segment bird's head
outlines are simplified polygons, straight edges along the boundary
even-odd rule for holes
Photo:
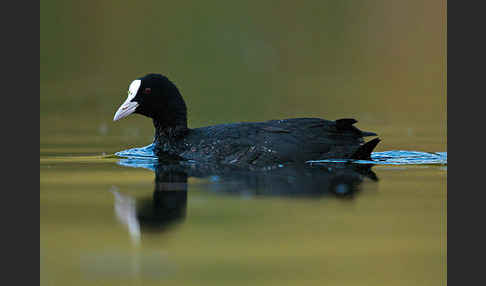
[[[186,124],[186,106],[184,101],[176,86],[165,76],[158,74],[148,74],[145,76],[137,79],[131,82],[128,89],[128,97],[115,113],[113,120],[116,121],[129,115],[135,113],[141,114],[151,118],[156,121],[165,126],[174,126]]]

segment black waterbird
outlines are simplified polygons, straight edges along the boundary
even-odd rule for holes
[[[119,107],[114,117],[116,121],[133,113],[137,113],[152,118],[155,129],[154,143],[156,155],[160,157],[230,165],[241,167],[261,167],[287,163],[303,163],[310,160],[329,159],[352,159],[369,160],[372,151],[381,139],[376,138],[365,143],[362,137],[378,135],[371,132],[362,131],[352,125],[358,121],[354,119],[340,119],[333,121],[316,118],[299,118],[265,121],[267,122],[246,122],[223,124],[192,129],[187,127],[187,112],[186,105],[177,87],[165,76],[158,74],[148,74],[130,83],[127,100]]]

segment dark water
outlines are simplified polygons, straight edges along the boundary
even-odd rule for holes
[[[446,285],[447,266],[447,118],[445,36],[445,1],[306,1],[174,2],[154,1],[122,3],[115,1],[68,2],[55,0],[41,2],[40,125],[40,285],[406,285]],[[127,87],[132,80],[149,72],[165,73],[176,83],[187,103],[189,128],[223,123],[303,117],[318,117],[328,119],[357,118],[357,128],[377,133],[382,140],[373,154],[372,161],[312,161],[302,165],[278,165],[251,173],[189,162],[181,164],[158,162],[147,145],[153,140],[153,128],[150,119],[135,115],[112,123],[113,114],[126,96]]]

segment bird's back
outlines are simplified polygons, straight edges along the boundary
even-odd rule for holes
[[[369,132],[363,132],[352,125],[357,121],[353,119],[344,119],[332,121],[316,118],[297,118],[293,119],[274,120],[263,122],[247,122],[217,125],[193,129],[177,142],[175,150],[181,158],[199,161],[205,161],[242,166],[266,166],[289,162],[304,162],[310,160],[330,158],[350,158],[359,149],[363,142],[363,136],[377,135]]]

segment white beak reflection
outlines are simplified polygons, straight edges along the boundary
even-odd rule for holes
[[[137,218],[136,211],[136,201],[133,197],[121,194],[116,190],[110,190],[113,194],[115,198],[115,205],[114,203],[115,213],[117,218],[121,223],[127,227],[133,242],[137,245],[140,243],[141,235],[140,224]]]

